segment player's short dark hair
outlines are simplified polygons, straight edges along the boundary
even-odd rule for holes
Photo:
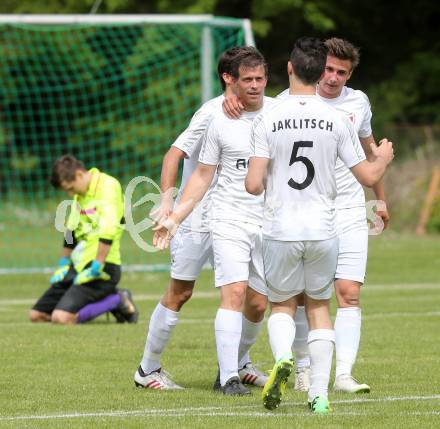
[[[234,57],[238,54],[243,47],[235,46],[223,52],[219,58],[218,62],[217,71],[218,77],[223,90],[223,92],[226,88],[225,80],[224,82],[223,78],[223,73],[231,74],[231,62]]]
[[[268,76],[268,68],[267,63],[264,57],[255,47],[251,46],[246,46],[241,48],[239,52],[236,55],[231,61],[231,68],[230,73],[233,78],[238,79],[239,77],[239,71],[240,67],[253,68],[260,66],[263,66],[265,71],[265,75]]]
[[[290,61],[293,66],[295,75],[305,84],[309,85],[317,83],[325,69],[328,49],[322,41],[316,38],[306,37],[302,37],[296,41],[290,57]]]
[[[61,182],[71,182],[75,180],[75,175],[78,170],[87,171],[83,163],[71,155],[67,154],[62,156],[56,160],[53,166],[50,181],[53,187],[57,189],[61,187]]]
[[[325,40],[325,44],[328,49],[328,54],[341,60],[349,60],[352,65],[352,70],[358,66],[360,57],[359,48],[356,47],[351,43],[346,40],[334,37],[329,39]]]

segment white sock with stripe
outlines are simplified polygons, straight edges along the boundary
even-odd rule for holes
[[[161,355],[167,344],[170,338],[171,334],[179,319],[179,313],[168,309],[159,302],[156,307],[151,316],[149,326],[143,357],[140,365],[145,373],[150,373],[157,370],[161,367],[160,361]]]

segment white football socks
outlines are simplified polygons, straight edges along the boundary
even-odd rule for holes
[[[308,339],[309,328],[305,310],[305,306],[298,306],[295,316],[296,333],[295,338],[293,345],[293,350],[295,354],[296,367],[297,369],[310,366],[310,361],[308,345],[307,341]]]
[[[333,330],[329,329],[316,329],[309,332],[308,343],[310,354],[311,366],[310,364],[311,372],[310,378],[311,383],[308,395],[310,403],[317,395],[328,398],[328,389],[335,339],[335,334]]]
[[[338,308],[334,325],[336,340],[336,372],[335,377],[345,374],[351,374],[353,365],[355,363],[360,341],[361,325],[361,309],[357,307],[349,307],[345,308]]]
[[[242,313],[240,312],[220,308],[218,309],[215,321],[215,332],[217,351],[218,361],[220,372],[220,381],[222,386],[233,376],[238,376],[238,352],[242,329]]]
[[[279,312],[271,314],[268,320],[268,331],[270,344],[274,358],[276,362],[282,358],[292,358],[292,346],[295,336],[295,323],[292,317],[285,313]]]
[[[239,369],[243,368],[246,364],[250,362],[249,350],[256,341],[259,332],[260,332],[264,319],[257,323],[249,321],[243,314],[242,317],[242,329],[240,343],[238,352],[238,356],[239,362],[238,367]]]
[[[169,340],[172,332],[178,321],[179,317],[179,313],[168,309],[159,302],[156,307],[151,316],[149,326],[143,357],[141,363],[142,370],[147,374],[160,368],[161,367],[160,360],[161,355]]]

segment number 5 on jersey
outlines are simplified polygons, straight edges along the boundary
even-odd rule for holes
[[[302,147],[313,147],[313,141],[296,141],[293,145],[289,166],[296,162],[302,162],[305,166],[307,170],[307,176],[303,182],[299,183],[290,178],[287,184],[294,189],[298,190],[302,190],[309,186],[312,182],[315,175],[315,170],[313,164],[309,158],[302,156],[297,156],[298,149]]]

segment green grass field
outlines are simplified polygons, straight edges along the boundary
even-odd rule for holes
[[[216,363],[213,324],[218,300],[210,270],[202,273],[194,298],[182,309],[181,320],[163,357],[163,365],[178,383],[188,388],[181,392],[165,392],[149,391],[135,388],[132,378],[142,356],[148,319],[168,280],[167,273],[125,273],[121,286],[131,288],[142,314],[138,325],[117,325],[103,317],[89,324],[70,327],[30,324],[27,320],[28,309],[47,286],[48,275],[0,275],[0,352],[1,360],[0,383],[0,428],[266,428],[440,428],[440,422],[440,241],[438,237],[418,238],[389,233],[371,238],[367,283],[362,293],[363,319],[363,332],[355,376],[371,385],[373,390],[369,395],[357,396],[330,393],[333,413],[327,416],[314,416],[307,410],[305,394],[295,393],[290,387],[280,408],[274,412],[267,412],[261,404],[260,389],[254,388],[252,398],[227,398],[211,391],[216,372]],[[250,354],[261,369],[269,370],[273,365],[265,328]],[[154,261],[145,255],[145,262],[167,262],[167,255],[154,255]],[[0,256],[12,251],[2,242]]]

